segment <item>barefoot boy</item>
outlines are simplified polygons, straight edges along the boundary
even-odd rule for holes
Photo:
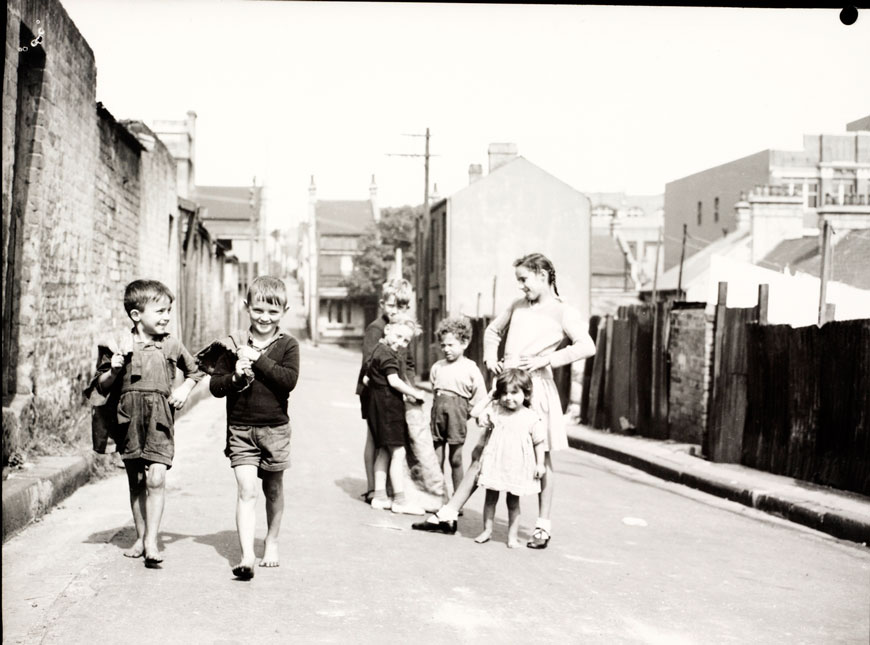
[[[234,359],[228,354],[215,365],[210,382],[210,391],[215,397],[227,397],[227,442],[225,453],[230,460],[238,486],[236,521],[242,560],[232,568],[234,576],[249,581],[254,575],[255,504],[257,496],[257,477],[261,479],[266,503],[267,533],[261,567],[279,567],[278,538],[284,506],[283,474],[290,464],[290,448],[291,430],[288,413],[289,393],[296,387],[299,371],[299,343],[293,336],[279,329],[280,320],[288,309],[286,287],[282,281],[272,277],[262,276],[255,279],[249,286],[244,304],[250,317],[250,328],[232,336],[238,346]]]
[[[133,324],[132,332],[118,343],[110,342],[99,346],[97,374],[85,393],[94,407],[94,450],[105,453],[108,436],[113,439],[123,460],[128,480],[131,507],[137,534],[136,543],[123,555],[133,558],[143,557],[147,568],[160,568],[163,557],[158,548],[158,534],[165,503],[165,477],[174,457],[174,411],[183,407],[192,389],[205,375],[197,369],[195,359],[181,343],[167,332],[174,295],[163,283],[152,280],[135,280],[125,287],[124,307]],[[186,378],[182,385],[172,389],[177,366]]]
[[[435,453],[443,471],[445,455],[449,451],[448,456],[454,490],[458,488],[463,476],[462,450],[467,436],[467,424],[472,408],[487,396],[484,380],[479,368],[473,361],[463,355],[470,342],[472,333],[470,321],[464,317],[452,317],[441,320],[434,335],[439,342],[444,358],[436,362],[430,370],[430,380],[433,388],[434,396],[431,412],[431,429]]]

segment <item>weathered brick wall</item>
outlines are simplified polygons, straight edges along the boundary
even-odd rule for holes
[[[57,0],[18,0],[7,3],[6,54],[3,89],[2,161],[3,253],[3,356],[4,360],[3,463],[35,431],[68,439],[86,425],[89,412],[80,393],[93,374],[97,340],[117,338],[131,327],[123,307],[123,288],[132,279],[148,277],[164,281],[178,297],[183,283],[180,254],[181,214],[178,209],[176,162],[163,144],[139,122],[118,123],[105,107],[95,103],[96,68],[92,51]],[[218,297],[223,291],[224,257],[217,258],[207,232],[200,242],[202,270],[198,273],[195,294],[188,296],[203,323],[201,337],[220,334],[233,303]],[[37,33],[39,25],[44,29],[42,44],[19,53],[20,34]],[[178,333],[180,316],[176,314],[174,332]]]
[[[668,352],[670,363],[670,383],[668,421],[670,438],[675,441],[702,445],[705,431],[710,383],[710,368],[712,356],[712,320],[708,318],[703,305],[697,307],[675,309],[670,312],[669,327]]]
[[[93,294],[90,276],[76,268],[89,263],[93,223],[94,173],[97,161],[96,136],[97,119],[94,109],[96,71],[93,53],[58,1],[7,2],[7,36],[3,96],[3,178],[4,269],[10,244],[20,245],[12,266],[4,272],[4,296],[7,292],[5,281],[12,280],[20,290],[6,323],[16,346],[13,381],[16,394],[38,393],[50,400],[69,401],[72,392],[81,384],[86,372],[86,351],[80,346],[88,341]],[[19,63],[24,71],[37,56],[44,56],[44,69],[28,79],[35,84],[24,90],[30,95],[19,113]],[[19,53],[18,46],[22,28],[36,34],[41,27],[45,33],[41,44]],[[6,235],[12,215],[19,212],[17,239]]]

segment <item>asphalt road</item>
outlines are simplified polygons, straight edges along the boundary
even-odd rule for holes
[[[208,398],[178,421],[175,466],[169,471],[162,539],[166,560],[161,570],[145,569],[142,561],[121,557],[134,538],[123,474],[82,487],[60,506],[3,545],[3,643],[409,643],[791,643],[867,643],[870,636],[870,550],[576,450],[555,453],[556,483],[552,540],[547,550],[506,549],[506,507],[500,502],[493,541],[480,546],[471,539],[480,531],[483,492],[474,493],[453,537],[409,530],[415,518],[374,510],[358,500],[365,487],[362,459],[364,428],[353,391],[360,357],[351,350],[303,344],[301,382],[291,398],[293,464],[285,479],[286,500],[279,569],[258,568],[252,582],[235,581],[229,567],[239,557],[234,524],[235,482],[223,452],[224,402]],[[522,498],[521,539],[529,536],[536,514],[536,497]],[[261,556],[266,519],[261,495],[258,504],[257,550]]]

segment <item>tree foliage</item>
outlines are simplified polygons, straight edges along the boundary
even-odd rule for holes
[[[416,260],[415,237],[415,218],[422,213],[422,205],[414,207],[408,206],[381,209],[380,220],[369,227],[361,238],[359,249],[362,253],[355,257],[353,271],[342,283],[348,290],[348,296],[357,299],[377,299],[380,295],[380,290],[394,264],[396,248],[402,248],[402,272],[404,277],[413,283]]]

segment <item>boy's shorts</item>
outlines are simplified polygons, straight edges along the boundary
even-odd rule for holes
[[[277,426],[264,426],[228,425],[225,455],[230,458],[232,467],[243,465],[253,465],[264,471],[275,472],[286,470],[290,467],[290,450],[291,430],[290,423]]]
[[[469,400],[456,394],[444,392],[436,392],[432,405],[431,428],[434,443],[463,444],[466,440],[469,409]]]

